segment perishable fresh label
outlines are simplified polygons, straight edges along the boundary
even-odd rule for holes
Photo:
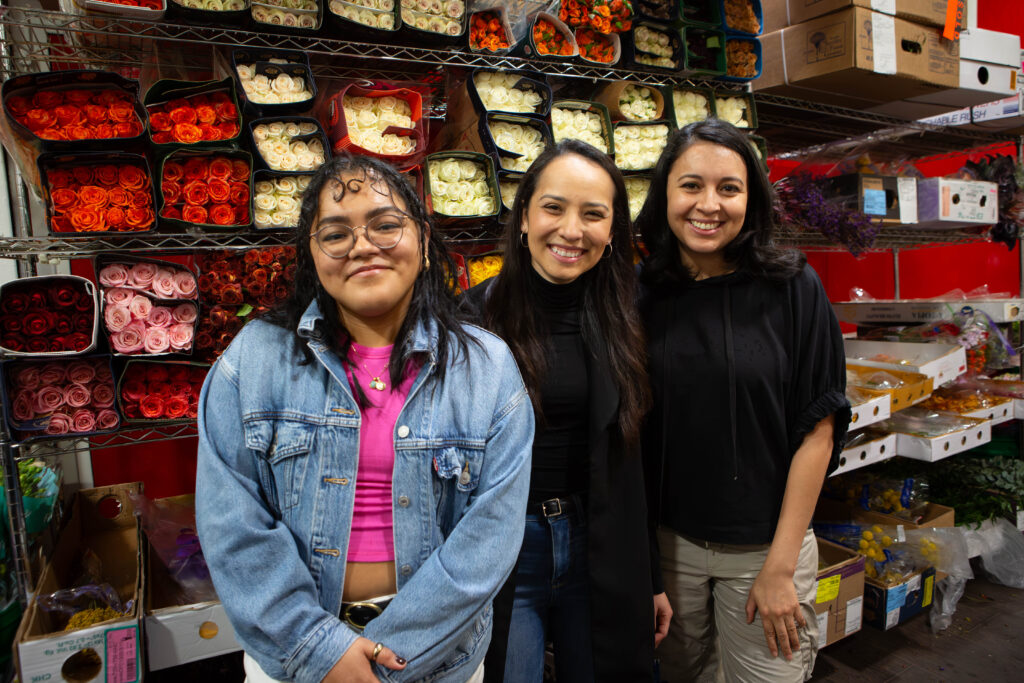
[[[863,596],[857,596],[847,602],[846,609],[846,617],[844,634],[848,635],[860,629],[862,624]]]
[[[816,603],[819,604],[831,601],[837,597],[839,593],[841,576],[838,574],[817,581],[816,596]]]
[[[822,648],[827,645],[828,635],[828,612],[826,611],[817,615],[818,639],[818,647]]]
[[[899,608],[887,612],[886,617],[885,630],[896,626],[899,622]]]

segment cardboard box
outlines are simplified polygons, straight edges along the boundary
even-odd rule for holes
[[[819,565],[828,564],[825,568],[819,569],[815,586],[816,599],[815,608],[818,624],[818,647],[822,648],[856,632],[861,629],[865,576],[865,557],[846,547],[818,538]]]
[[[820,497],[817,503],[813,517],[816,521],[831,522],[855,522],[866,525],[901,526],[905,529],[938,528],[955,526],[955,512],[954,508],[934,503],[926,503],[919,519],[915,522],[887,513],[865,510],[831,498]]]
[[[891,399],[889,394],[885,392],[858,387],[858,391],[873,396],[869,400],[851,407],[851,428],[861,428],[876,422],[887,419],[891,414]]]
[[[923,400],[929,396],[933,389],[933,379],[920,373],[886,369],[885,371],[903,380],[903,385],[892,389],[875,389],[889,395],[891,400],[891,411],[896,412]],[[879,372],[877,368],[856,364],[848,363],[846,364],[847,372],[852,372],[858,376],[870,375]]]
[[[68,522],[57,542],[51,562],[44,568],[37,591],[40,596],[72,586],[80,570],[78,566],[83,551],[89,549],[97,555],[102,565],[103,576],[117,591],[122,602],[135,601],[127,616],[68,632],[60,631],[61,626],[33,600],[26,611],[15,639],[16,666],[22,682],[76,680],[109,683],[133,683],[142,680],[141,600],[145,586],[140,551],[141,533],[128,492],[142,492],[142,483],[135,483],[79,491],[70,502]],[[73,679],[63,674],[74,669]]]
[[[155,671],[241,650],[222,604],[216,600],[192,604],[181,604],[177,598],[180,592],[152,546],[147,541],[147,584],[145,614],[145,632],[149,671]],[[186,495],[163,500],[194,505],[194,496]]]
[[[998,187],[996,183],[981,181],[973,181],[945,178],[926,178],[918,180],[918,227],[950,229],[982,225],[994,225],[998,219]]]
[[[820,181],[823,190],[828,197],[834,197],[843,201],[844,206],[863,213],[872,219],[879,219],[886,224],[898,224],[903,222],[901,215],[901,201],[897,177],[850,173],[824,179]]]
[[[885,14],[898,16],[922,25],[943,27],[945,22],[947,0],[761,0],[764,16],[764,33],[810,20],[817,17],[855,7],[863,8]]]
[[[859,365],[895,370],[901,370],[920,373],[932,378],[934,387],[945,384],[966,372],[966,352],[963,346],[933,343],[894,342],[845,339],[844,346],[848,360]],[[893,360],[876,360],[879,356],[887,357]]]
[[[861,8],[852,8],[821,17],[762,36],[763,54],[762,76],[752,84],[756,90],[834,104],[864,108],[882,103],[929,95],[959,86],[959,43],[942,40],[941,30]]]
[[[872,440],[841,451],[839,461],[839,467],[829,476],[835,476],[861,467],[888,459],[896,454],[896,434],[887,434]]]
[[[901,456],[930,462],[934,462],[990,442],[992,421],[972,418],[963,418],[972,421],[972,425],[964,429],[937,437],[924,437],[901,433],[897,433],[896,454]]]
[[[865,579],[864,594],[864,622],[884,630],[888,630],[906,621],[930,606],[932,602],[935,577],[935,569],[931,566],[923,571],[915,572],[902,583],[891,586],[887,586],[871,578]]]

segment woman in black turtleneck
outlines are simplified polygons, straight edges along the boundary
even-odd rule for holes
[[[532,400],[537,420],[525,536],[516,569],[495,602],[495,629],[485,666],[486,680],[535,683],[542,681],[545,641],[553,642],[558,683],[605,681],[617,683],[652,680],[655,614],[650,574],[642,468],[638,450],[641,421],[650,401],[645,364],[645,347],[637,312],[632,233],[623,178],[607,155],[582,142],[568,140],[544,152],[523,176],[506,229],[504,266],[498,276],[466,293],[467,304],[476,310],[483,325],[503,338],[514,353]]]

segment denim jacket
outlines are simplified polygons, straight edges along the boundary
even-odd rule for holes
[[[360,413],[340,360],[323,342],[314,326],[321,316],[315,301],[305,312],[297,329],[316,360],[305,365],[294,333],[261,320],[248,324],[210,370],[200,398],[196,511],[199,534],[214,583],[241,644],[271,678],[319,683],[359,635],[339,619],[356,482]],[[482,661],[491,635],[491,601],[513,568],[522,541],[534,425],[533,410],[512,354],[497,337],[470,325],[469,363],[453,342],[444,383],[437,381],[435,349],[437,330],[431,325],[414,330],[412,349],[429,352],[396,422],[394,437],[393,507],[397,597],[360,635],[383,643],[409,662],[399,673],[374,664],[376,676],[387,681],[465,681]]]

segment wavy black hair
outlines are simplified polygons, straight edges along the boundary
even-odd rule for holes
[[[646,367],[646,347],[636,303],[636,278],[633,263],[634,245],[626,190],[622,176],[606,154],[588,144],[575,140],[564,140],[538,156],[521,180],[504,233],[504,263],[490,290],[483,311],[483,325],[503,338],[513,352],[532,400],[535,413],[542,421],[541,398],[542,378],[548,366],[547,330],[536,313],[528,278],[532,265],[530,251],[520,242],[522,220],[537,187],[540,175],[551,162],[565,155],[576,155],[600,166],[611,177],[614,187],[611,255],[602,258],[587,274],[582,304],[582,335],[589,349],[596,348],[594,339],[603,339],[608,355],[599,361],[607,362],[620,393],[619,424],[626,445],[638,444],[641,422],[651,403]]]
[[[402,200],[418,234],[421,253],[429,257],[415,283],[408,311],[398,333],[388,369],[392,386],[399,386],[406,363],[413,355],[409,347],[412,332],[417,324],[432,321],[436,324],[438,335],[436,348],[438,377],[443,380],[453,338],[465,359],[471,338],[463,326],[448,274],[456,271],[451,258],[423,203],[406,178],[391,166],[374,158],[341,154],[324,163],[313,176],[303,195],[299,223],[294,232],[296,263],[294,286],[289,296],[264,316],[267,321],[297,333],[298,323],[310,303],[316,299],[323,317],[314,334],[342,359],[347,358],[351,340],[344,327],[335,301],[322,285],[317,274],[311,249],[315,248],[311,235],[318,218],[320,197],[323,192],[335,192],[334,200],[340,202],[347,191],[359,191],[356,187],[363,187]],[[312,362],[312,353],[300,337],[299,346],[305,355],[302,364]]]
[[[693,276],[683,264],[678,249],[678,240],[667,223],[667,190],[671,168],[678,158],[692,145],[699,142],[707,142],[725,147],[737,153],[742,159],[747,171],[747,204],[744,222],[739,233],[723,250],[725,260],[741,271],[772,281],[784,281],[799,273],[807,259],[801,251],[778,247],[772,239],[778,222],[774,204],[774,190],[747,135],[731,124],[715,117],[690,124],[671,134],[654,171],[648,196],[635,224],[649,253],[641,271],[641,281],[648,286],[693,281]]]

